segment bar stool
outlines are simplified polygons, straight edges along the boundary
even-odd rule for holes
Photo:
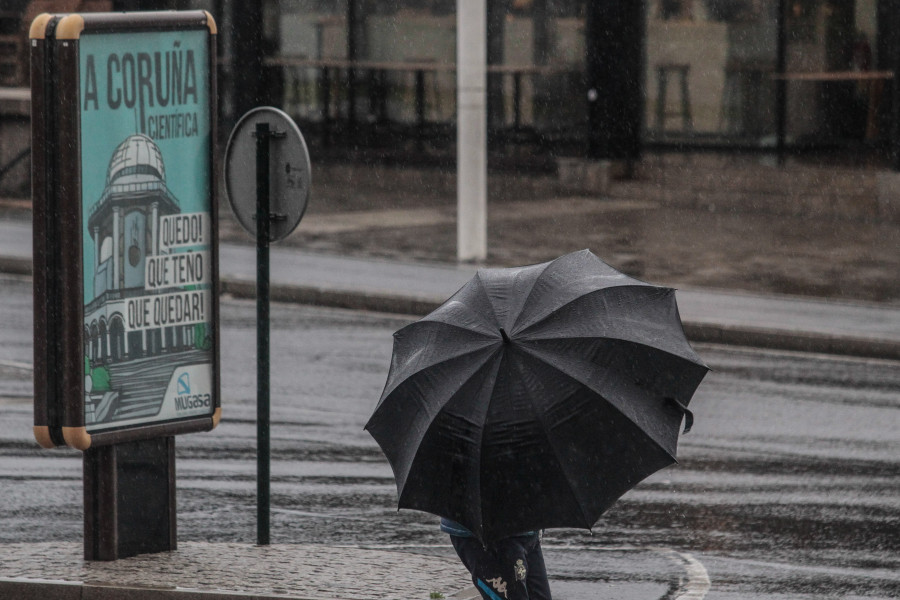
[[[682,120],[682,131],[692,131],[693,127],[689,93],[688,80],[690,65],[681,63],[661,63],[656,65],[657,81],[657,99],[655,125],[657,130],[664,131],[667,117],[672,116],[680,116]],[[670,74],[680,78],[680,110],[674,111],[669,111],[667,105],[667,88]]]

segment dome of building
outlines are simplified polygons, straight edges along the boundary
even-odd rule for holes
[[[153,140],[144,134],[134,134],[125,139],[116,149],[113,154],[108,167],[106,185],[116,185],[155,182],[165,182],[165,169],[161,152]]]

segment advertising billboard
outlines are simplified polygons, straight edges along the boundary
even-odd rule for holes
[[[91,446],[211,429],[219,420],[217,207],[215,179],[215,23],[206,12],[103,13],[42,16],[32,24],[32,81],[34,110],[46,113],[34,121],[34,151],[45,174],[35,177],[35,436],[44,447],[65,444],[83,450]]]

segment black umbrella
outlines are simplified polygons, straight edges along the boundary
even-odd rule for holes
[[[366,427],[384,451],[394,471],[401,508],[417,509],[456,520],[485,542],[531,530],[554,527],[589,528],[624,493],[652,473],[674,462],[682,417],[688,430],[693,419],[686,406],[708,370],[685,338],[672,289],[651,285],[623,275],[585,249],[539,265],[505,269],[482,269],[452,297],[426,317],[396,332],[391,366],[384,392]]]

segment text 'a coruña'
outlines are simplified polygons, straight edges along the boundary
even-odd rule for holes
[[[141,132],[155,139],[197,136],[197,116],[195,112],[188,112],[187,107],[196,108],[199,100],[197,68],[194,50],[176,48],[166,52],[125,52],[100,55],[89,54],[85,57],[83,78],[83,111],[100,110],[102,102],[110,110],[128,109],[136,111]],[[150,108],[159,113],[159,109],[169,109],[164,114],[147,115]]]

